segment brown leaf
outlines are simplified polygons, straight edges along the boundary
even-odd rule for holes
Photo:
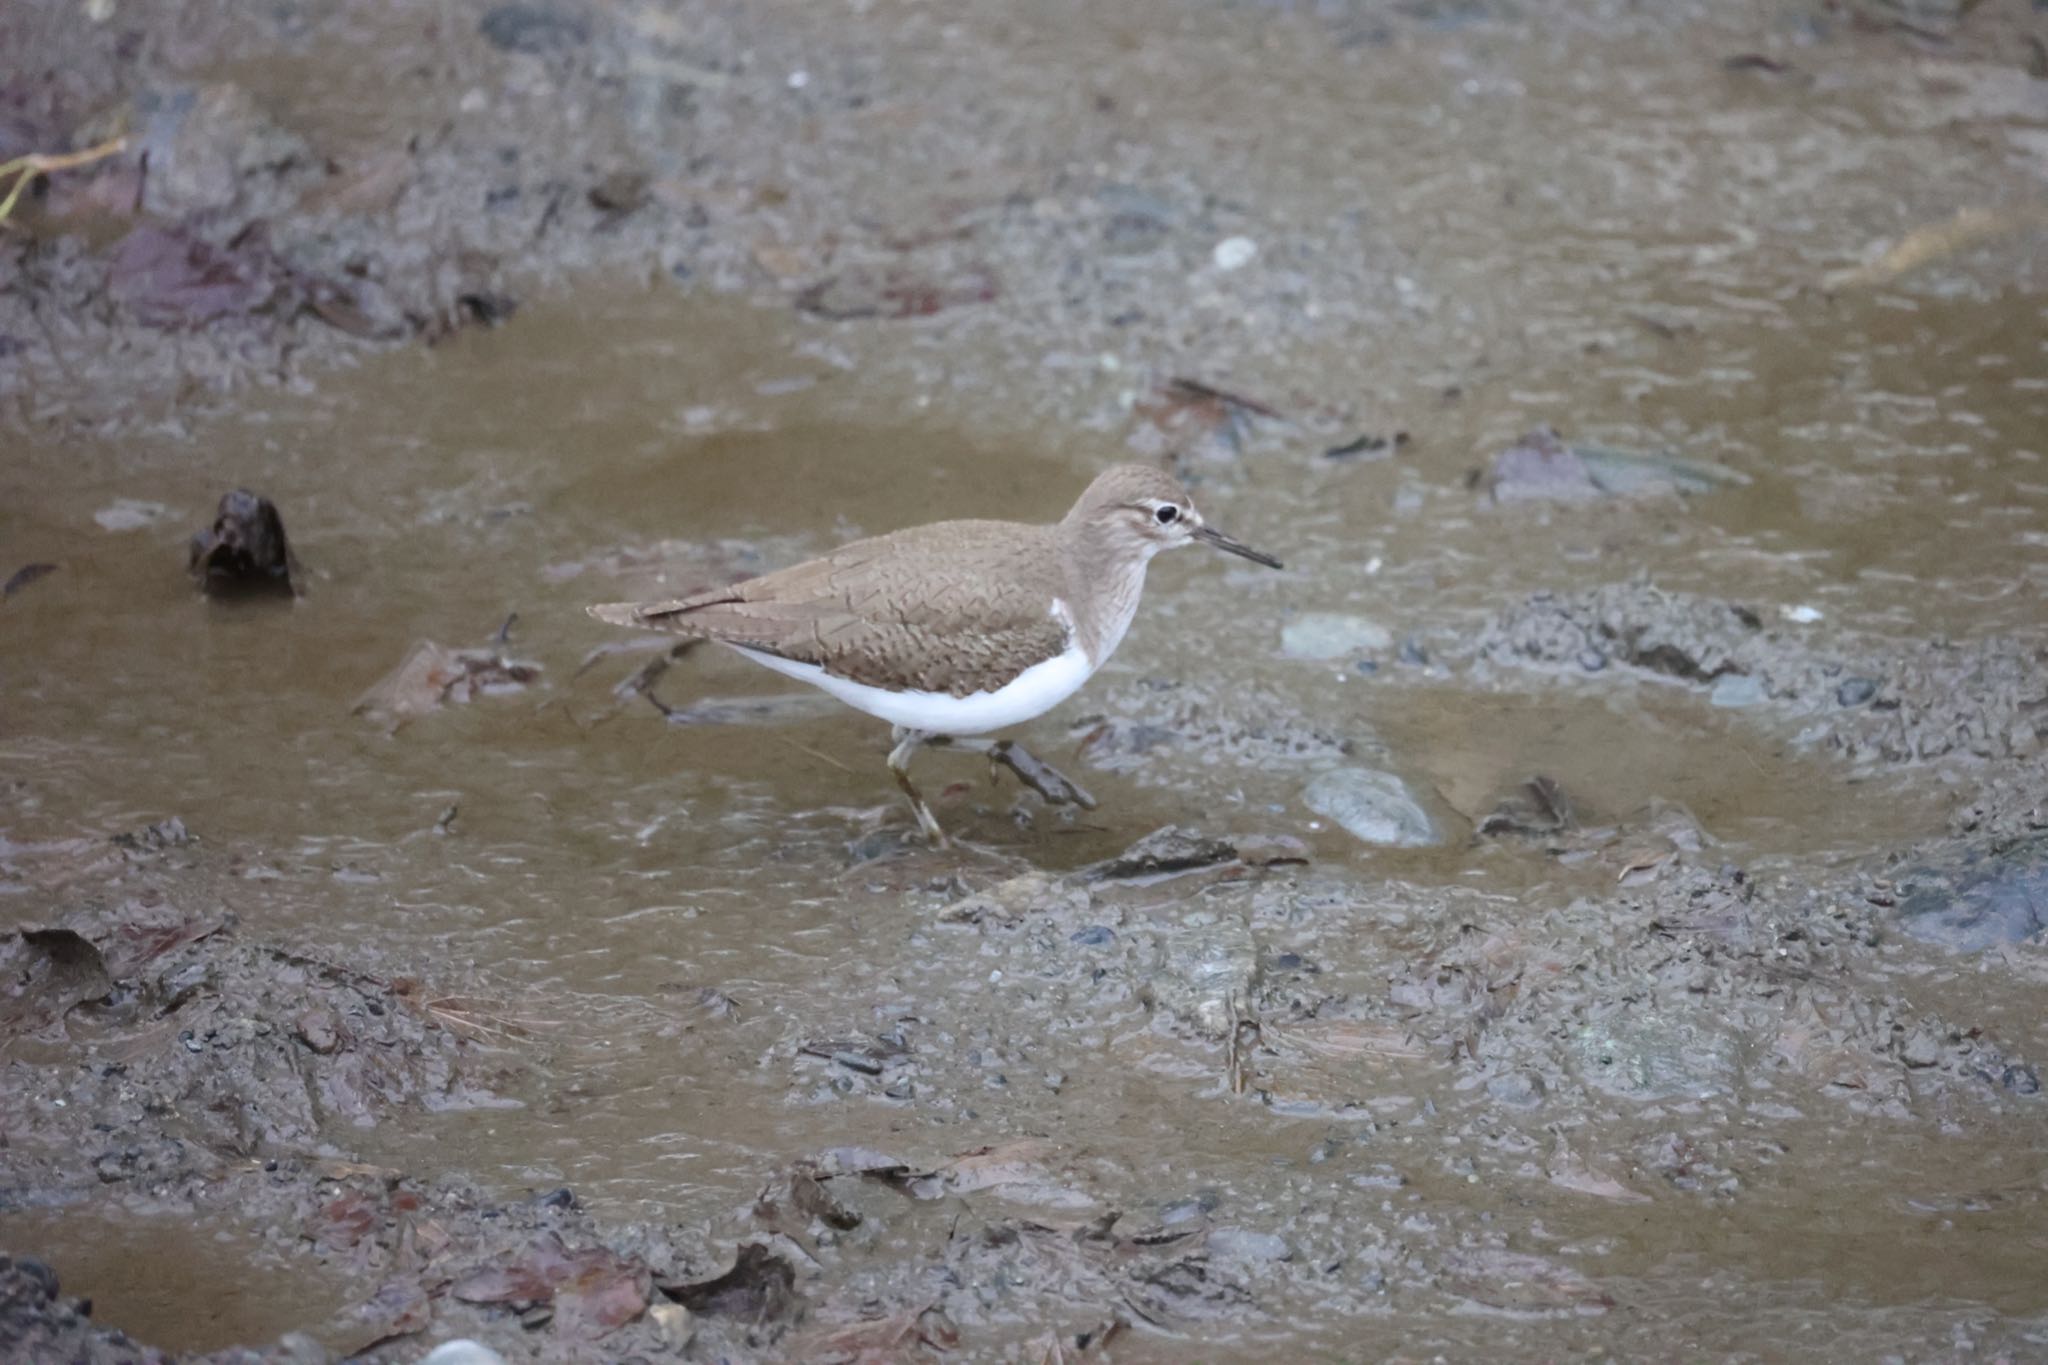
[[[812,1365],[894,1365],[899,1362],[930,1359],[930,1351],[949,1351],[959,1345],[959,1330],[940,1309],[928,1307],[814,1333],[791,1344],[790,1358]]]
[[[664,1294],[699,1315],[731,1317],[758,1324],[787,1315],[797,1306],[794,1268],[784,1259],[756,1242],[740,1246],[732,1268],[709,1280],[690,1283],[662,1283],[658,1286]]]
[[[248,317],[269,307],[279,294],[280,277],[266,248],[253,244],[239,251],[214,246],[183,229],[144,225],[134,229],[116,245],[109,271],[108,294],[146,325],[166,329],[195,328],[223,319]]]
[[[573,1257],[574,1274],[555,1291],[555,1324],[557,1333],[582,1340],[596,1340],[637,1319],[647,1308],[652,1279],[642,1263],[621,1258],[604,1248],[591,1248]]]
[[[447,703],[465,703],[481,695],[523,687],[539,677],[539,666],[511,659],[493,650],[453,650],[427,640],[413,646],[399,666],[364,693],[353,708],[355,712],[393,725],[428,713]]]
[[[899,319],[932,315],[950,308],[995,300],[1001,292],[1000,281],[989,266],[974,263],[948,275],[933,275],[902,267],[879,270],[855,269],[831,276],[804,289],[795,298],[799,310],[835,320],[872,317]]]
[[[370,1198],[356,1191],[346,1191],[319,1207],[308,1221],[307,1233],[316,1242],[326,1247],[338,1249],[352,1248],[372,1234],[382,1220],[382,1211]]]
[[[1568,1264],[1550,1258],[1492,1248],[1474,1248],[1452,1252],[1439,1275],[1440,1285],[1449,1293],[1498,1308],[1521,1311],[1567,1309],[1585,1313],[1599,1313],[1613,1306],[1613,1299]]]
[[[557,1331],[584,1339],[598,1338],[637,1318],[646,1308],[651,1278],[644,1264],[597,1246],[569,1253],[554,1233],[537,1236],[513,1261],[476,1270],[451,1285],[449,1293],[458,1300],[475,1303],[554,1304]]]
[[[0,1037],[37,1032],[56,1024],[77,1005],[107,997],[114,983],[99,948],[70,929],[48,928],[19,930],[19,937],[26,950],[26,968],[17,973],[8,996],[0,997]]]

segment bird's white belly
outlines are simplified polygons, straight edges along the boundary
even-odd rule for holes
[[[1000,689],[961,696],[921,691],[891,691],[831,675],[818,665],[800,662],[740,646],[727,646],[757,663],[820,688],[850,706],[901,727],[947,736],[981,735],[1032,719],[1062,702],[1082,686],[1094,672],[1085,651],[1076,644],[1059,655],[1029,667]]]

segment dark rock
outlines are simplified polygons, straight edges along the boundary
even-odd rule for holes
[[[0,588],[0,599],[11,598],[18,592],[48,575],[57,571],[58,565],[50,563],[39,562],[27,564],[7,578],[4,588]],[[0,352],[0,357],[4,357],[4,352]]]
[[[527,55],[543,56],[583,46],[590,41],[591,31],[588,19],[581,14],[566,8],[543,4],[507,3],[490,9],[479,23],[479,32],[497,48]]]
[[[246,592],[298,595],[300,570],[291,548],[279,512],[270,500],[245,489],[235,489],[221,497],[212,527],[193,536],[189,549],[188,570],[198,579],[203,590],[215,596]]]
[[[1101,946],[1112,942],[1116,936],[1112,929],[1103,925],[1090,925],[1070,935],[1070,942],[1083,946]]]
[[[1842,682],[1836,690],[1836,699],[1839,705],[1845,708],[1853,708],[1866,704],[1874,698],[1879,686],[1874,680],[1863,677],[1852,677]]]
[[[1899,877],[1898,909],[1902,929],[1913,938],[1957,951],[1976,952],[2002,944],[2024,942],[2048,931],[2048,838],[2037,838],[1996,853],[1969,858],[1956,870],[1920,866]]]

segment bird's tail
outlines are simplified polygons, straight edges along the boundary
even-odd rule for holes
[[[679,627],[673,613],[676,604],[667,602],[649,603],[635,603],[623,602],[591,605],[585,609],[592,617],[612,625],[664,631],[670,633],[692,633]]]

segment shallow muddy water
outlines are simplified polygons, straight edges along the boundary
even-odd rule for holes
[[[428,983],[491,1097],[322,1127],[322,1151],[414,1176],[461,1173],[501,1200],[568,1185],[596,1220],[711,1229],[792,1163],[855,1147],[932,1165],[985,1145],[1029,1144],[1028,1175],[921,1204],[855,1181],[865,1222],[808,1269],[847,1303],[907,1303],[963,1216],[1205,1224],[1211,1280],[1113,1348],[1116,1360],[1264,1354],[1774,1358],[2046,1349],[2048,1118],[2030,1069],[2048,1049],[2038,941],[1971,958],[1898,940],[1858,889],[1956,833],[1959,806],[2034,801],[2038,748],[1909,765],[1837,741],[1876,713],[1833,697],[1868,669],[1897,691],[1928,640],[2041,642],[2048,571],[2048,338],[2037,227],[1880,286],[1820,291],[1823,273],[1954,201],[2026,202],[2001,135],[2048,111],[1981,62],[1937,70],[1870,37],[1796,49],[1820,86],[1731,78],[1717,55],[1776,36],[1771,20],[1609,31],[1411,6],[1386,37],[1348,10],[1166,6],[1038,30],[982,8],[948,29],[884,5],[841,68],[822,60],[823,19],[764,9],[749,71],[810,51],[824,83],[876,81],[883,119],[934,55],[976,39],[1008,159],[968,171],[907,164],[953,141],[922,126],[849,185],[837,125],[811,108],[736,141],[703,197],[756,177],[786,195],[739,232],[831,260],[816,215],[913,227],[948,183],[1008,279],[996,303],[909,320],[823,321],[715,242],[699,272],[594,267],[536,295],[505,326],[358,358],[293,389],[242,389],[204,413],[93,434],[14,436],[0,476],[0,563],[58,563],[0,608],[0,925],[33,927],[134,894],[91,856],[106,837],[176,815],[200,841],[163,895],[237,916],[237,935]],[[923,754],[918,769],[966,851],[920,849],[883,764],[883,728],[707,648],[677,660],[654,687],[666,705],[765,700],[685,725],[612,688],[647,661],[580,608],[761,573],[860,535],[947,516],[1053,519],[1103,463],[1172,445],[1208,518],[1288,563],[1278,574],[1198,551],[1160,559],[1129,641],[1081,695],[1020,733],[1100,797],[1096,812],[1052,811],[966,755]],[[377,1284],[365,1258],[294,1259],[295,1234],[75,1193],[0,1204],[0,1244],[47,1258],[106,1322],[174,1350],[263,1343],[296,1326],[343,1350],[337,1314]],[[1737,607],[1771,684],[1752,693],[1625,656],[1557,665],[1518,643],[1514,608],[1641,579],[1670,597],[1643,638]],[[1496,504],[1471,476],[1539,422],[1586,442],[1716,462],[1744,480],[1719,492]],[[186,540],[238,484],[276,500],[308,577],[297,602],[207,602],[180,572]],[[535,684],[387,725],[352,708],[418,641],[483,648],[540,665]],[[1311,780],[1346,766],[1398,774],[1438,827],[1433,848],[1369,848],[1303,803]],[[1069,878],[1162,826],[1302,840],[1305,864],[1237,857],[1166,880]],[[1093,1290],[1071,1290],[1066,1314],[994,1296],[948,1304],[972,1358],[997,1358],[1087,1315]],[[1027,113],[1101,39],[1127,123],[1038,129]],[[1283,416],[1160,434],[1159,384],[1184,371],[1251,393]],[[1475,832],[1538,774],[1571,798],[1569,825],[1522,838]],[[1309,612],[1369,618],[1377,645],[1290,658],[1282,630]],[[1109,190],[1164,243],[1104,266],[1091,215]],[[289,109],[301,52],[217,69]],[[1263,240],[1244,276],[1203,263],[1212,237],[1240,229]],[[16,1082],[69,1064],[43,1040],[0,1043]],[[956,914],[1037,869],[1020,915]],[[707,124],[771,95],[704,81]],[[1386,457],[1324,456],[1356,434],[1408,432]],[[1004,1284],[1086,1279],[1007,1260]],[[973,106],[947,74],[918,108]],[[302,127],[332,129],[332,97],[307,97]],[[552,1349],[505,1320],[500,1349]]]

